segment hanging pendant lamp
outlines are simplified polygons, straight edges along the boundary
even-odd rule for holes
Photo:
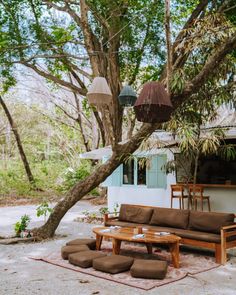
[[[88,90],[87,97],[90,104],[101,106],[102,105],[109,105],[112,101],[112,94],[108,84],[105,78],[103,77],[95,77],[93,81]]]
[[[137,100],[137,96],[135,92],[131,86],[127,85],[125,85],[121,91],[118,98],[119,98],[119,101],[120,105],[128,107],[131,106],[133,106],[136,100]]]
[[[138,121],[149,123],[161,123],[165,122],[169,120],[172,112],[172,105],[169,94],[166,91],[162,83],[152,81],[154,82],[149,82],[145,83],[141,92],[134,106],[134,110]]]

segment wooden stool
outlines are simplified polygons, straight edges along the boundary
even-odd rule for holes
[[[188,210],[189,208],[189,197],[186,195],[184,195],[184,186],[182,185],[171,185],[171,208],[173,208],[173,200],[174,198],[178,198],[179,200],[179,209],[184,209],[184,199],[187,199],[188,201]]]
[[[191,195],[193,201],[194,209],[197,210],[198,204],[198,200],[200,201],[201,209],[202,212],[203,210],[204,201],[207,201],[208,206],[208,210],[209,212],[211,211],[210,202],[210,196],[205,196],[203,195],[203,191],[204,189],[202,185],[192,185],[189,187],[189,191]]]

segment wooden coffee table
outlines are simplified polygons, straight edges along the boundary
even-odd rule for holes
[[[154,231],[149,230],[144,232],[144,238],[134,238],[134,228],[122,228],[114,230],[107,232],[102,231],[105,229],[109,229],[109,227],[96,227],[92,229],[96,236],[96,250],[100,250],[103,237],[111,238],[113,245],[113,254],[120,254],[121,241],[125,241],[137,243],[143,243],[146,245],[148,253],[152,255],[152,244],[168,244],[172,258],[172,263],[175,268],[179,268],[179,242],[181,238],[175,235],[171,234],[163,236],[156,235]]]

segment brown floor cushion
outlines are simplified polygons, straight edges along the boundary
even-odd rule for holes
[[[76,245],[87,245],[91,250],[95,250],[96,248],[96,240],[94,239],[83,238],[80,238],[73,240],[66,243],[67,246]]]
[[[68,259],[71,264],[84,268],[92,267],[93,261],[94,259],[107,256],[106,255],[106,254],[96,251],[88,250],[89,251],[77,252],[79,253],[70,254]]]
[[[166,275],[167,271],[167,261],[151,260],[135,259],[135,260],[130,270],[131,276],[133,277],[151,279],[164,279]]]
[[[93,268],[100,271],[108,273],[114,274],[122,272],[129,270],[133,263],[134,259],[130,257],[118,255],[113,255],[109,256],[95,259],[93,261]]]
[[[75,245],[73,246],[63,246],[61,249],[61,254],[62,258],[66,260],[67,259],[68,259],[69,254],[75,253],[83,251],[87,251],[89,250],[88,246],[84,245]]]

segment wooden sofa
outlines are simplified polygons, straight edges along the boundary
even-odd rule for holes
[[[216,262],[221,264],[225,264],[227,260],[227,250],[236,246],[236,223],[234,222],[235,214],[225,213],[205,212],[185,210],[164,208],[151,206],[146,206],[126,204],[122,204],[118,216],[110,216],[113,214],[104,214],[104,226],[110,226],[135,227],[140,226],[155,231],[164,231],[173,233],[181,237],[180,243],[182,244],[206,248],[214,250]]]

